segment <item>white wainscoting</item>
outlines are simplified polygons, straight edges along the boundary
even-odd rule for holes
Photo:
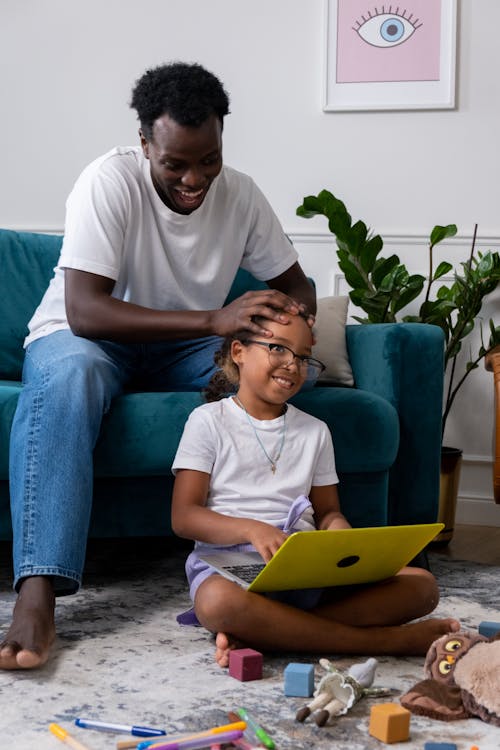
[[[461,446],[463,452],[461,476],[457,512],[457,523],[500,526],[500,505],[494,504],[492,483],[493,465],[493,452],[491,438],[493,431],[493,380],[490,374],[481,367],[472,373],[462,389],[466,398],[455,402],[457,415],[453,414],[444,443]],[[297,231],[289,230],[288,234],[299,254],[302,267],[316,281],[318,297],[349,293],[349,288],[337,263],[335,238],[327,231]],[[383,255],[397,254],[410,272],[428,274],[428,237],[420,233],[402,235],[380,231],[384,241]],[[457,264],[467,259],[471,243],[471,236],[461,235],[442,243],[435,251],[435,268],[442,258]],[[496,291],[484,308],[484,320],[492,317],[498,325],[500,318],[500,295]],[[483,251],[500,248],[500,236],[479,237],[476,246]],[[348,322],[353,323],[352,315],[357,314],[363,317],[364,313],[350,304]],[[419,307],[416,300],[414,307]]]

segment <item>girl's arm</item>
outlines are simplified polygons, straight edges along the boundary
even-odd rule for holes
[[[210,477],[208,473],[187,469],[178,469],[175,479],[172,500],[172,527],[175,534],[181,537],[223,546],[251,542],[267,563],[285,540],[287,535],[283,531],[263,522],[247,518],[227,516],[216,512],[206,507]]]
[[[316,525],[317,530],[352,528],[341,512],[340,507],[337,488],[336,485],[326,485],[324,486],[313,486],[310,491],[309,498],[313,507]]]

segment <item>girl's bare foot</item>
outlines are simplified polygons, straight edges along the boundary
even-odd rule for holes
[[[236,648],[240,648],[242,644],[233,639],[228,635],[220,631],[216,636],[216,646],[215,659],[219,666],[224,668],[229,666],[229,657],[230,651]]]
[[[458,631],[461,627],[459,621],[453,618],[438,619],[436,618],[430,618],[413,622],[393,628],[388,628],[391,632],[390,646],[386,652],[396,655],[425,655],[433,642],[445,634]]]
[[[54,620],[55,598],[51,582],[49,578],[42,576],[26,578],[21,587],[14,610],[12,623],[4,639],[0,644],[0,669],[31,669],[43,665],[48,659],[50,648],[55,638],[55,624]]]

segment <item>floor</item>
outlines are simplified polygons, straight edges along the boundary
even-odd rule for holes
[[[473,526],[471,525],[456,525],[453,537],[448,545],[439,546],[439,552],[451,559],[461,560],[491,565],[500,565],[500,527]]]
[[[0,709],[0,730],[3,738],[15,738],[16,750],[57,750],[61,745],[48,730],[49,723],[56,722],[90,750],[111,750],[122,737],[80,729],[73,724],[77,716],[125,724],[135,723],[163,727],[171,734],[185,734],[228,722],[228,712],[243,704],[274,739],[278,750],[382,750],[380,742],[369,735],[369,718],[374,699],[364,698],[328,727],[317,727],[314,721],[297,722],[294,715],[308,699],[283,695],[283,672],[289,662],[313,663],[317,683],[326,674],[318,662],[319,656],[327,657],[343,672],[366,658],[335,654],[265,654],[262,680],[240,682],[216,666],[213,657],[213,639],[203,629],[178,626],[175,616],[190,604],[184,579],[185,544],[180,539],[156,544],[150,540],[93,540],[90,546],[84,587],[73,597],[61,597],[57,604],[58,635],[49,664],[33,673],[0,672],[0,694],[3,700],[8,695],[8,710]],[[446,553],[432,553],[431,567],[440,584],[441,597],[435,616],[459,618],[465,630],[476,630],[481,621],[498,621],[500,566],[449,559],[465,537],[470,555],[486,546],[491,530],[481,531],[481,542],[468,529],[458,532]],[[500,729],[476,719],[459,722],[439,722],[424,716],[412,715],[410,741],[393,744],[402,750],[422,750],[427,741],[455,742],[458,750],[469,750],[474,744],[481,750],[500,750]],[[382,701],[393,702],[423,679],[423,657],[378,657],[374,685],[396,691]],[[15,597],[10,588],[10,566],[0,564],[0,633],[9,622]]]

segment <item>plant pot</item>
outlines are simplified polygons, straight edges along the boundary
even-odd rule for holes
[[[462,450],[456,448],[442,447],[441,452],[441,464],[440,487],[438,521],[444,523],[444,530],[435,538],[434,543],[439,544],[448,544],[451,540],[453,536],[458,492],[462,459]]]

